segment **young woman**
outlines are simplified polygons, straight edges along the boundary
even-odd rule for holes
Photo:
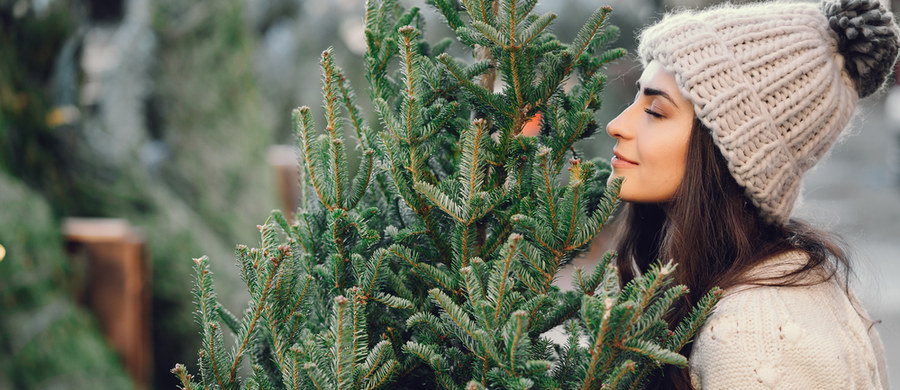
[[[878,90],[889,75],[898,53],[898,29],[890,13],[876,0],[839,0],[821,5],[792,2],[718,7],[700,12],[683,11],[666,17],[641,33],[638,54],[645,67],[634,103],[608,124],[607,131],[617,142],[612,160],[613,177],[624,177],[621,195],[626,226],[618,248],[620,273],[626,282],[660,259],[674,259],[678,264],[676,279],[692,290],[670,315],[669,322],[679,321],[708,290],[717,285],[726,291],[713,314],[683,352],[690,360],[689,370],[670,369],[657,378],[650,388],[759,389],[882,389],[888,387],[881,343],[872,322],[847,287],[848,257],[830,236],[790,216],[804,174],[829,150],[852,116],[857,100]]]

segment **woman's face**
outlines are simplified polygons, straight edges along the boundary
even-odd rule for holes
[[[620,194],[622,200],[640,203],[657,203],[669,201],[675,193],[684,176],[689,140],[694,121],[693,105],[680,94],[672,74],[664,70],[657,61],[649,63],[640,77],[635,101],[607,125],[607,133],[617,140],[612,161],[613,170],[610,180],[616,177],[625,177]]]

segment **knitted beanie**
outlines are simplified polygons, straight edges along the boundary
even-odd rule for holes
[[[800,190],[801,176],[827,152],[850,120],[858,100],[878,90],[890,73],[897,56],[899,31],[890,13],[876,0],[830,0],[820,5],[808,3],[768,2],[741,6],[725,5],[702,11],[684,11],[668,15],[641,33],[638,54],[644,66],[654,59],[673,75],[680,91],[694,106],[695,114],[711,132],[715,143],[726,160],[729,171],[768,222],[782,225],[787,221]]]

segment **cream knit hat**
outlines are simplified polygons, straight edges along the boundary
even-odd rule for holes
[[[835,0],[820,5],[808,3],[769,2],[742,6],[726,5],[700,12],[686,11],[668,15],[641,33],[638,53],[644,65],[655,59],[673,75],[682,94],[693,103],[696,115],[712,133],[714,141],[727,161],[730,172],[768,222],[782,224],[787,221],[799,192],[801,176],[827,152],[850,120],[858,99],[874,92],[884,83],[897,57],[899,31],[890,13],[876,0]]]

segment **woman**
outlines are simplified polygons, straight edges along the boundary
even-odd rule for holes
[[[848,257],[829,235],[789,216],[799,192],[801,176],[826,153],[850,120],[858,99],[872,94],[884,83],[897,57],[898,29],[889,12],[876,0],[841,0],[820,5],[805,3],[769,3],[740,6],[728,5],[700,12],[687,11],[670,15],[641,33],[638,54],[645,67],[634,103],[608,124],[607,131],[617,142],[612,160],[613,176],[625,178],[620,196],[626,202],[623,216],[627,225],[619,244],[618,266],[625,282],[645,270],[658,259],[676,259],[676,279],[692,290],[670,315],[669,322],[678,322],[711,287],[721,286],[726,293],[691,345],[681,352],[689,357],[689,370],[670,369],[654,381],[651,388],[744,389],[748,388],[847,389],[880,389],[888,387],[880,340],[873,324],[847,287]]]

